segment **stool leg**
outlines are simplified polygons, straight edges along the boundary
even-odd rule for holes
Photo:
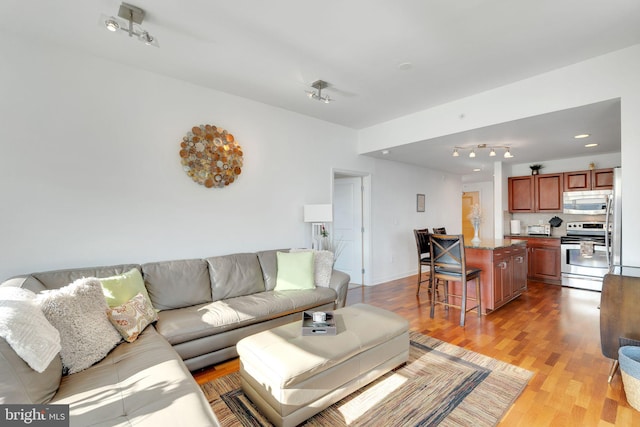
[[[619,366],[619,362],[617,359],[613,361],[611,366],[608,379],[608,383],[612,383],[611,382]]]
[[[482,313],[481,304],[481,292],[480,281],[479,277],[476,277],[475,281],[476,283],[476,287],[477,305],[478,317],[481,317]]]
[[[433,279],[433,291],[432,293],[430,303],[431,301],[430,310],[430,318],[434,319],[435,302],[436,298],[437,280],[438,279]]]
[[[467,298],[467,290],[468,284],[466,278],[462,277],[461,276],[462,294],[460,322],[460,326],[464,327],[465,323],[466,308]]]
[[[449,305],[448,288],[449,282],[450,281],[446,280],[444,282],[444,301],[446,305],[445,306],[445,311],[448,311],[449,309]]]

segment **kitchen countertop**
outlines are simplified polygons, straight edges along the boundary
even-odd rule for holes
[[[491,250],[503,248],[515,245],[526,245],[526,240],[522,240],[507,238],[503,239],[485,238],[487,239],[482,238],[479,244],[475,245],[470,240],[465,242],[465,248],[474,249],[482,249]]]
[[[523,238],[544,238],[559,239],[564,236],[554,235],[549,236],[545,235],[530,235],[524,234],[516,235],[510,234],[512,235],[505,235],[505,238],[510,238],[514,239]]]

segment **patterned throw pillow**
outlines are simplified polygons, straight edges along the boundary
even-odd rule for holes
[[[150,324],[158,319],[156,312],[147,298],[141,293],[139,293],[127,302],[117,307],[111,308],[107,310],[107,316],[113,325],[127,342],[131,342],[135,341],[141,332]]]

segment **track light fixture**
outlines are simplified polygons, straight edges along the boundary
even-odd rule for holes
[[[452,155],[454,157],[460,157],[460,151],[466,150],[470,150],[469,155],[470,158],[476,158],[476,150],[490,149],[489,156],[494,158],[496,155],[496,149],[504,149],[505,151],[503,158],[513,158],[514,156],[510,151],[510,146],[496,145],[490,146],[486,144],[479,144],[477,145],[464,147],[462,146],[458,146],[454,147]]]
[[[324,96],[322,94],[322,89],[328,88],[328,83],[322,80],[318,80],[313,82],[311,86],[318,91],[305,91],[310,99],[314,99],[326,103],[333,101],[328,95]]]
[[[104,19],[104,24],[107,29],[112,32],[117,32],[121,30],[128,33],[129,37],[135,37],[139,40],[147,45],[159,47],[157,39],[153,36],[140,25],[144,19],[145,13],[142,9],[132,5],[123,2],[119,8],[118,17],[111,16]]]

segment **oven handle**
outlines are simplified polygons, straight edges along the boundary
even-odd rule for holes
[[[610,250],[611,248],[609,234],[609,228],[611,212],[612,205],[613,199],[613,195],[609,195],[607,198],[607,202],[605,214],[605,227],[604,231],[605,239],[605,244],[607,263],[608,268],[610,273],[614,272],[613,271],[612,260]]]

